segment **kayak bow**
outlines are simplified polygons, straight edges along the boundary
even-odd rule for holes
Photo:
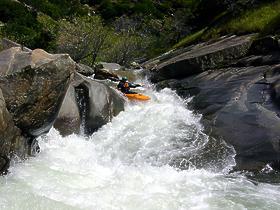
[[[134,93],[136,94],[132,93],[130,94],[125,94],[126,97],[131,100],[142,100],[143,101],[150,100],[150,97],[139,93]]]

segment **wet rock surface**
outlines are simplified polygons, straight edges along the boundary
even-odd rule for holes
[[[233,145],[237,153],[236,158],[238,169],[251,169],[249,170],[261,169],[267,162],[274,166],[280,159],[280,105],[279,101],[280,85],[280,70],[279,72],[280,55],[276,44],[271,37],[264,40],[260,40],[253,42],[252,47],[248,49],[248,53],[238,59],[230,60],[221,66],[209,69],[201,73],[195,74],[191,76],[182,76],[180,71],[185,70],[178,67],[178,76],[176,80],[172,76],[156,84],[159,89],[166,87],[176,90],[179,95],[185,98],[192,96],[193,99],[190,105],[196,111],[203,114],[202,123],[204,124],[206,133],[213,137],[224,139],[228,144]],[[174,72],[177,72],[175,67]]]
[[[77,102],[76,97],[75,88],[71,83],[64,98],[64,99],[58,115],[53,126],[56,129],[60,132],[60,134],[64,136],[69,135],[74,133],[76,134],[80,133],[81,123],[81,117],[79,111],[79,105]]]
[[[0,88],[0,174],[5,173],[7,170],[9,166],[10,158],[14,155],[16,155],[22,158],[24,158],[27,153],[28,146],[27,141],[21,134],[21,133],[20,129],[15,126],[13,122],[12,118],[10,114],[6,108],[6,104]]]
[[[124,99],[114,90],[107,85],[99,81],[88,78],[76,72],[80,71],[87,75],[92,75],[93,70],[87,66],[75,63],[67,54],[50,54],[41,49],[31,50],[20,46],[12,42],[8,42],[5,46],[7,49],[0,52],[0,173],[7,171],[11,158],[15,155],[20,158],[24,158],[28,155],[33,155],[39,152],[40,149],[36,137],[48,132],[55,122],[55,126],[64,136],[73,133],[91,134],[103,125],[108,122],[121,111],[124,109]],[[102,75],[103,80],[116,75],[103,71],[99,74],[95,69],[95,74]]]
[[[117,91],[102,83],[97,80],[90,79],[76,73],[74,78],[68,90],[57,119],[54,125],[55,128],[60,131],[60,133],[64,135],[68,135],[72,133],[83,133],[87,135],[91,134],[103,125],[107,123],[115,116],[120,112],[124,110],[124,99]]]

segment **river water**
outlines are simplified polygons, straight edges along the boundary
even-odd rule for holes
[[[152,97],[151,101],[144,103],[127,103],[125,110],[89,138],[82,135],[60,136],[57,131],[53,129],[46,135],[38,139],[41,149],[41,154],[22,163],[17,163],[12,166],[8,175],[0,178],[0,209],[24,209],[28,210],[37,209],[81,209],[104,210],[171,210],[206,209],[280,209],[280,185],[249,181],[243,173],[229,173],[234,163],[234,150],[222,141],[210,138],[203,133],[203,128],[200,122],[200,116],[187,109],[187,101],[182,100],[172,91],[167,89],[157,92],[150,89],[145,92]]]

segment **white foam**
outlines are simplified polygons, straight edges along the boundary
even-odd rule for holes
[[[1,179],[0,196],[0,203],[1,209],[94,209],[107,210],[113,209],[120,210],[149,210],[222,209],[262,209],[266,208],[279,209],[280,187],[276,185],[263,184],[255,185],[240,175],[227,176],[222,170],[214,173],[210,170],[196,167],[197,160],[193,162],[193,156],[202,156],[209,139],[203,132],[203,128],[199,122],[200,116],[194,114],[186,108],[186,103],[182,100],[172,91],[165,89],[159,93],[151,90],[147,92],[152,96],[152,101],[145,103],[128,104],[123,112],[89,138],[73,135],[66,137],[61,137],[57,131],[53,129],[44,137],[39,138],[41,152],[36,158],[32,158],[11,168],[11,174]],[[187,170],[179,170],[174,163],[177,159],[186,161],[191,167]],[[233,164],[231,155],[220,160],[223,166]],[[221,147],[220,150],[228,148]]]

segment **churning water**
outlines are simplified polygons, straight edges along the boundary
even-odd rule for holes
[[[200,116],[195,114],[186,108],[186,101],[181,100],[173,91],[166,89],[159,92],[150,90],[146,93],[152,96],[152,101],[145,103],[128,103],[125,110],[92,136],[87,138],[76,135],[61,137],[56,130],[52,130],[45,136],[38,139],[41,147],[41,152],[37,157],[13,166],[10,174],[0,179],[0,209],[68,209],[117,210],[175,210],[198,209],[280,209],[280,186],[263,183],[253,183],[244,176],[239,174],[228,174],[229,170],[234,163],[234,150],[221,141],[212,139],[203,133],[203,128],[200,123]]]

